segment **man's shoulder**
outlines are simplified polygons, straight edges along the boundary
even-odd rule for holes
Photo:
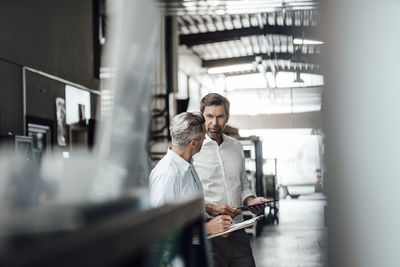
[[[182,176],[178,169],[173,165],[169,165],[169,168],[168,168],[164,166],[160,166],[158,163],[153,169],[150,174],[149,180],[150,184],[155,185],[161,185],[166,186],[175,184],[181,180],[181,176]]]
[[[163,167],[168,166],[171,162],[172,161],[170,157],[169,157],[167,153],[165,156],[160,159],[156,165],[154,166],[153,171],[156,170],[162,169]]]
[[[224,135],[225,140],[229,146],[232,146],[238,149],[242,149],[242,146],[240,142],[236,139],[230,136]]]
[[[240,144],[240,142],[236,139],[230,136],[224,134],[224,139],[229,142],[231,143]]]
[[[158,176],[173,177],[177,176],[179,173],[179,171],[177,167],[173,162],[173,160],[166,155],[160,160],[152,170],[150,176],[150,177],[154,176]]]

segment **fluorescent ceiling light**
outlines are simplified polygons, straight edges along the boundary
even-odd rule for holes
[[[220,67],[213,67],[208,69],[208,74],[218,74],[234,72],[245,71],[249,71],[253,69],[253,65],[252,63],[248,63],[246,64],[242,64],[232,65]]]
[[[304,39],[296,38],[293,40],[293,44],[298,45],[313,45],[324,44],[324,42],[315,40]]]
[[[216,6],[220,4],[222,2],[218,0],[209,0],[205,3],[211,6]]]
[[[192,2],[182,2],[182,4],[187,10],[188,8],[191,9],[196,8],[196,3]]]

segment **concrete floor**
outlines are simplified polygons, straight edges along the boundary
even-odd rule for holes
[[[257,267],[289,267],[293,266],[316,267],[327,266],[327,229],[324,225],[324,207],[326,204],[326,199],[324,195],[318,193],[310,195],[301,196],[297,199],[288,198],[280,200],[279,221],[280,225],[266,225],[260,235],[251,241],[254,255]]]

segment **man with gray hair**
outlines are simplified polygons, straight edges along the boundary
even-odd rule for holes
[[[172,141],[172,147],[169,148],[166,155],[161,159],[151,172],[149,184],[150,188],[150,201],[153,206],[160,206],[168,202],[184,196],[197,194],[201,195],[203,200],[203,188],[196,171],[192,163],[192,156],[200,151],[205,137],[204,116],[200,113],[194,113],[184,112],[175,116],[171,122],[170,129]],[[230,216],[224,215],[220,215],[205,223],[206,232],[209,234],[221,232],[226,230],[231,226],[232,220]],[[203,215],[206,216],[204,208]]]

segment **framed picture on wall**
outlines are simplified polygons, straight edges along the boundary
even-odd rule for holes
[[[33,153],[38,161],[40,161],[43,154],[50,150],[51,146],[51,130],[49,126],[30,123],[28,123],[28,134],[33,140]]]
[[[22,156],[28,160],[32,160],[32,155],[33,141],[32,137],[28,136],[23,136],[15,135],[15,152],[19,154],[24,155]]]
[[[56,107],[57,127],[57,144],[60,146],[66,146],[66,137],[67,133],[66,126],[66,117],[65,100],[62,98],[57,97],[59,98],[56,98]]]

